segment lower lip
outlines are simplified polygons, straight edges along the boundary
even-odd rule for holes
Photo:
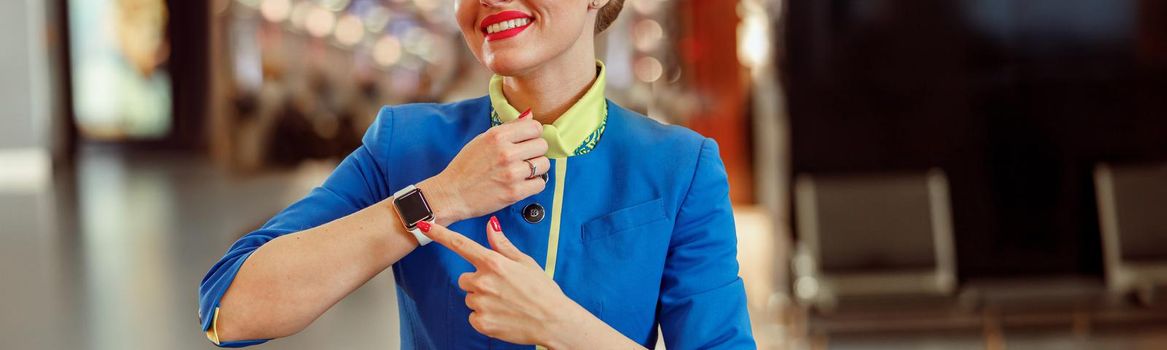
[[[513,37],[517,35],[529,27],[534,23],[532,22],[523,26],[510,29],[486,35],[485,38],[488,42],[494,41],[501,40]]]

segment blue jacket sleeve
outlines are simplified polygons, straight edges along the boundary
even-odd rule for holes
[[[662,278],[661,293],[658,315],[665,344],[670,349],[756,349],[751,331],[743,282],[738,275],[737,239],[726,173],[715,142],[706,138],[701,147],[692,181],[679,209]]]
[[[391,110],[387,107],[382,109],[364,136],[362,146],[346,157],[322,185],[313,189],[307,196],[283,210],[257,230],[244,236],[234,243],[223,257],[214,265],[201,281],[199,292],[199,305],[198,313],[203,332],[212,331],[215,315],[221,299],[246,259],[262,245],[280,236],[312,228],[357,211],[388,197],[385,162],[387,139],[392,125]],[[241,347],[263,343],[267,340],[253,340],[219,343],[213,337],[211,341],[222,347]]]

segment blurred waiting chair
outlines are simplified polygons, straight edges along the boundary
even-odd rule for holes
[[[930,296],[945,298],[953,294],[956,283],[956,268],[948,184],[944,172],[938,168],[926,172],[898,175],[832,176],[799,175],[795,182],[795,207],[799,242],[792,266],[795,279],[793,286],[796,298],[825,312],[832,312],[840,298],[853,297],[864,298]]]
[[[1155,286],[1167,283],[1167,164],[1119,166],[1103,163],[1096,166],[1094,172],[1096,196],[1102,236],[1104,266],[1108,288],[1114,295],[1125,296],[1133,294],[1143,304],[1152,304],[1155,294]]]

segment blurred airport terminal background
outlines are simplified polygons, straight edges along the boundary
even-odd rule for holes
[[[608,66],[608,98],[661,122],[684,125],[717,140],[728,171],[753,328],[760,349],[1167,349],[1167,119],[1167,0],[629,0],[618,21],[598,39],[598,53]],[[6,0],[0,7],[0,349],[211,349],[196,323],[197,286],[203,275],[233,241],[318,185],[343,156],[355,148],[380,105],[465,99],[484,95],[490,74],[471,56],[454,23],[453,0]],[[395,349],[401,345],[392,273],[386,271],[332,309],[304,332],[257,347],[263,349]]]

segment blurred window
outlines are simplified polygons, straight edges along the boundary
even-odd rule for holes
[[[168,136],[172,120],[172,100],[171,77],[166,66],[169,55],[169,42],[167,30],[168,11],[164,0],[68,0],[74,116],[82,135],[89,138],[110,140],[129,139],[153,139]]]

